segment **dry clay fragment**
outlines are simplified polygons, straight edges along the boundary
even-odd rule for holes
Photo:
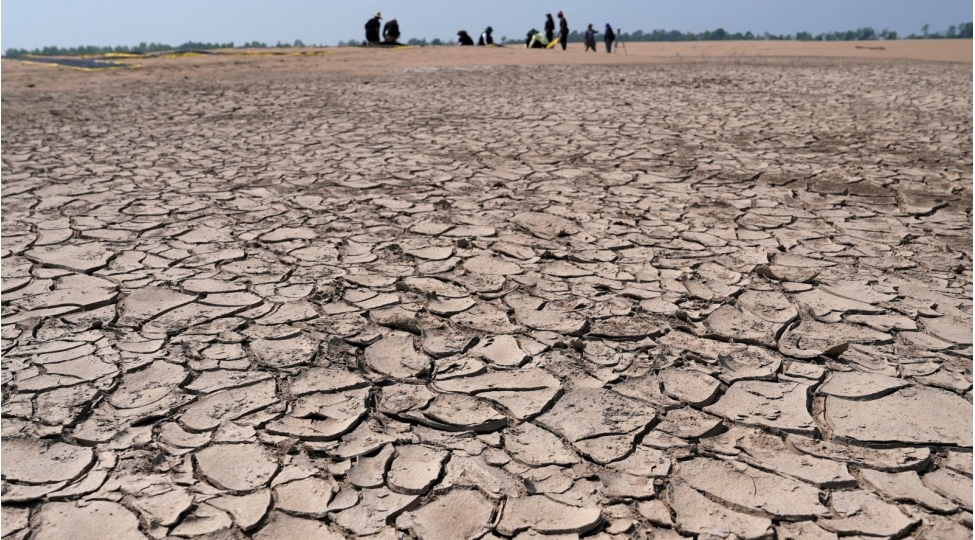
[[[218,488],[234,491],[248,491],[266,486],[278,469],[278,460],[271,450],[259,444],[250,443],[248,444],[214,444],[194,454],[194,458],[201,475]]]
[[[447,392],[456,392],[475,395],[497,402],[510,412],[516,419],[522,420],[538,413],[551,403],[560,390],[560,384],[557,378],[545,370],[534,368],[517,371],[497,371],[469,377],[459,377],[434,383],[437,389]]]
[[[793,520],[828,516],[828,511],[819,501],[819,491],[813,486],[775,475],[747,466],[734,464],[720,460],[704,458],[696,458],[689,461],[681,462],[678,474],[680,478],[693,488],[734,507],[743,508],[762,513],[776,518]]]
[[[446,471],[444,478],[438,485],[436,490],[445,490],[459,487],[476,488],[493,498],[498,498],[502,496],[514,497],[523,496],[526,490],[523,482],[510,473],[486,463],[483,456],[466,457],[455,453],[445,467]]]
[[[837,491],[832,494],[831,501],[833,510],[837,517],[830,519],[823,519],[816,522],[823,528],[841,535],[851,535],[858,534],[871,536],[898,537],[916,524],[920,520],[908,518],[895,506],[884,502],[876,495],[867,491],[858,490],[854,491]]]
[[[528,230],[540,238],[550,240],[559,237],[575,234],[581,230],[577,224],[567,219],[552,214],[537,212],[525,212],[514,215],[509,221]]]
[[[601,514],[599,508],[590,506],[578,507],[569,506],[540,495],[536,496],[509,498],[506,503],[496,530],[502,534],[510,536],[530,528],[535,531],[544,534],[584,533],[592,529],[599,523]]]
[[[929,486],[937,492],[947,497],[961,505],[967,511],[971,512],[973,507],[973,481],[971,477],[960,474],[945,468],[943,468],[924,476],[924,483]]]
[[[768,519],[738,512],[712,501],[676,477],[671,483],[668,493],[668,500],[676,515],[677,528],[682,532],[692,534],[708,535],[718,538],[727,538],[733,535],[744,540],[756,540],[769,538],[772,522]]]
[[[315,392],[335,392],[365,387],[369,384],[365,379],[356,373],[334,366],[326,367],[313,367],[306,370],[290,381],[290,390],[293,395],[298,396]]]
[[[475,273],[503,276],[521,274],[523,271],[519,264],[488,255],[482,255],[468,259],[464,264],[464,267],[467,271]]]
[[[458,489],[449,492],[414,511],[403,514],[397,521],[397,527],[410,530],[421,540],[467,540],[480,537],[490,525],[495,505],[478,491]]]
[[[252,536],[256,540],[295,540],[299,539],[320,540],[344,540],[344,536],[330,530],[324,522],[309,519],[290,516],[281,512],[274,512],[266,525]]]
[[[421,445],[397,446],[395,457],[387,473],[387,483],[390,489],[399,493],[421,495],[427,492],[432,484],[439,478],[443,465],[448,456],[448,452]]]
[[[599,463],[609,463],[625,456],[631,449],[636,435],[656,418],[654,410],[639,401],[624,396],[615,392],[601,388],[577,388],[566,393],[551,409],[536,420],[538,424],[566,438],[581,452]]]
[[[189,303],[196,299],[196,295],[187,295],[174,290],[163,287],[146,287],[133,292],[119,303],[119,308],[122,313],[116,325],[122,326],[137,327],[141,324],[163,313]]]
[[[971,447],[973,443],[972,434],[972,404],[958,395],[929,387],[918,386],[901,389],[891,394],[871,400],[852,400],[828,396],[825,405],[825,417],[836,438],[862,442],[894,442],[910,444],[944,444]]]
[[[712,333],[723,339],[760,345],[771,348],[775,348],[778,335],[784,327],[784,323],[769,321],[727,305],[723,305],[708,315],[707,324]]]
[[[294,514],[312,517],[324,517],[328,511],[333,487],[326,481],[319,477],[313,476],[281,484],[274,488],[276,504],[276,509]]]
[[[300,438],[304,440],[317,441],[327,441],[335,439],[351,430],[367,413],[366,402],[369,392],[366,387],[335,394],[317,393],[305,395],[296,400],[289,415],[269,423],[266,428],[269,433]]]
[[[356,506],[342,511],[334,516],[334,522],[343,528],[361,536],[376,534],[385,528],[387,520],[415,504],[419,496],[398,494],[384,488],[378,489],[366,489],[361,492],[362,498]]]
[[[522,309],[516,311],[517,322],[529,328],[567,335],[579,336],[584,334],[589,327],[589,323],[584,316],[574,312],[565,312],[550,310],[536,310]]]
[[[715,434],[720,430],[722,423],[721,419],[693,408],[685,407],[666,412],[660,423],[656,426],[655,430],[685,439],[697,439],[709,437]]]
[[[201,374],[189,384],[184,387],[189,392],[206,394],[225,389],[242,387],[271,378],[273,374],[266,372],[227,370],[215,370],[213,371],[206,371]]]
[[[610,464],[609,467],[618,471],[640,476],[649,477],[663,477],[668,475],[671,469],[671,460],[663,451],[640,445],[632,453],[624,459]]]
[[[780,383],[761,381],[739,381],[732,385],[716,404],[706,407],[705,411],[745,425],[773,428],[789,432],[810,435],[816,432],[815,424],[807,408],[807,385],[796,383]]]
[[[675,398],[685,402],[694,407],[704,407],[712,403],[720,387],[720,383],[705,373],[690,369],[668,369],[660,372],[659,377],[664,386],[665,392]]]
[[[347,472],[347,477],[350,483],[359,488],[377,488],[383,486],[385,475],[391,461],[395,453],[395,448],[390,444],[388,444],[374,456],[366,457],[359,457],[356,464]]]
[[[159,401],[171,392],[188,377],[187,370],[182,366],[161,360],[155,360],[144,369],[124,374],[120,385],[111,395],[110,401],[113,406],[125,409],[132,409],[146,406]]]
[[[113,540],[143,540],[147,538],[139,531],[139,520],[133,513],[119,503],[96,500],[84,503],[78,502],[52,502],[44,504],[39,511],[35,522],[37,526],[30,538],[42,540],[104,540],[108,530]]]
[[[487,360],[498,366],[511,368],[518,367],[528,359],[528,354],[522,350],[514,336],[508,335],[500,335],[487,337],[481,341],[469,351],[471,355]]]
[[[819,389],[819,393],[842,398],[859,399],[866,399],[879,397],[910,385],[908,381],[873,373],[859,372],[833,372],[827,380]]]
[[[264,517],[270,507],[272,500],[271,491],[264,489],[242,496],[225,495],[206,501],[211,505],[226,511],[231,514],[235,523],[244,531],[248,531],[255,527]]]
[[[588,335],[596,337],[603,337],[615,339],[642,339],[647,337],[654,338],[664,334],[666,327],[659,321],[649,318],[636,316],[628,317],[611,317],[594,321]]]
[[[316,353],[319,345],[318,341],[304,334],[285,339],[257,339],[250,343],[250,348],[259,363],[266,366],[279,369],[292,367],[308,363],[312,360]]]
[[[654,411],[637,401],[607,389],[599,388],[576,388],[566,393],[551,410],[538,418],[537,422],[546,428],[574,442],[598,436],[629,433],[642,429],[653,421],[656,415]]]
[[[736,445],[745,451],[741,459],[753,466],[807,482],[822,488],[840,488],[856,486],[856,480],[848,471],[845,463],[818,458],[793,451],[778,437],[764,432],[756,431],[741,438]]]
[[[237,419],[268,406],[277,403],[276,384],[275,380],[266,380],[247,387],[230,389],[206,395],[188,407],[180,417],[180,422],[189,429],[197,431],[203,431],[215,429],[224,421]]]
[[[900,473],[888,473],[864,468],[861,473],[863,479],[880,494],[890,500],[896,501],[913,502],[937,512],[947,513],[955,510],[957,506],[949,501],[930,490],[922,483],[916,472],[912,471]]]
[[[846,350],[850,343],[874,344],[889,343],[892,339],[890,335],[857,325],[842,323],[829,324],[820,322],[810,317],[802,317],[801,323],[797,326],[786,330],[779,340],[778,348],[784,354],[797,358],[809,359],[823,355],[830,356],[837,356]]]
[[[877,449],[850,445],[846,445],[794,435],[789,435],[786,440],[786,444],[803,453],[814,456],[844,463],[849,462],[859,466],[883,471],[896,472],[922,469],[927,463],[931,452],[926,448],[903,448]]]
[[[520,328],[509,320],[507,312],[490,303],[482,302],[469,309],[450,318],[451,321],[463,327],[493,334],[512,334],[518,332]]]
[[[422,412],[422,418],[417,415],[412,415],[413,418],[438,429],[450,431],[462,431],[489,432],[502,428],[507,422],[507,417],[497,411],[487,401],[463,394],[439,394]]]
[[[551,465],[572,465],[579,462],[578,456],[570,449],[555,435],[529,422],[526,422],[517,426],[509,428],[503,433],[505,450],[514,458],[528,465],[537,467]]]
[[[414,342],[414,338],[411,334],[404,332],[393,332],[366,348],[364,357],[365,363],[371,370],[384,375],[400,379],[408,379],[420,377],[427,374],[431,367],[431,360],[424,353],[417,351]]]
[[[62,268],[84,274],[97,270],[105,266],[114,253],[105,249],[97,241],[85,244],[65,245],[35,248],[25,253],[25,257],[49,267]]]
[[[94,463],[95,453],[89,448],[70,445],[65,443],[29,438],[16,438],[4,437],[0,443],[2,454],[0,462],[4,479],[31,484],[39,484],[71,480],[82,474]]]

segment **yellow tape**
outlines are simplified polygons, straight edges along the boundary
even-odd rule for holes
[[[72,69],[80,71],[91,72],[106,70],[116,69],[131,68],[135,69],[144,67],[140,64],[128,64],[114,63],[101,67],[94,67],[96,68],[78,66],[74,66],[52,62],[47,62],[27,60],[23,60],[19,58],[3,58],[2,61],[14,61],[26,64],[39,65],[53,67],[59,67]]]

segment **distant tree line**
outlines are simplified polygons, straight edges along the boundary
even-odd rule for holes
[[[777,35],[767,32],[760,34],[736,32],[732,33],[720,28],[699,33],[660,29],[647,32],[640,30],[620,33],[623,40],[633,42],[729,41],[765,40],[788,41],[848,41],[891,40],[899,39],[898,32],[885,29],[877,32],[872,26],[852,30],[815,34],[804,32]],[[29,55],[66,56],[120,53],[145,53],[169,51],[202,50],[238,48],[269,48],[265,42],[253,41],[238,45],[232,43],[211,43],[190,41],[175,47],[160,43],[141,43],[136,46],[117,46],[113,47],[85,46],[63,48],[50,46],[31,50],[12,48],[6,50],[6,57]],[[903,39],[973,39],[973,22],[967,22],[957,25],[952,25],[943,32],[929,32],[929,24],[922,25],[921,34],[910,34]],[[454,44],[451,40],[411,38],[405,44],[417,46]],[[273,47],[302,47],[306,46],[300,39],[290,43],[277,42]],[[583,33],[573,30],[568,37],[569,42],[583,42]],[[497,41],[508,44],[524,43],[524,38],[510,38],[503,36]],[[338,46],[357,46],[361,44],[361,40],[338,41]]]
[[[189,41],[175,47],[168,44],[143,42],[135,46],[96,46],[60,47],[50,46],[30,50],[26,49],[10,48],[5,51],[5,56],[10,58],[28,55],[55,56],[99,55],[116,53],[121,54],[127,53],[134,54],[141,54],[157,52],[199,50],[265,48],[271,47],[266,43],[258,41],[251,41],[236,46],[234,42],[222,43],[214,43]],[[283,43],[279,41],[273,47],[303,47],[307,46],[300,40],[296,40],[292,43]]]
[[[622,40],[636,42],[721,41],[773,40],[780,41],[848,41],[891,40],[899,39],[898,32],[885,29],[877,32],[872,26],[853,30],[814,34],[807,32],[799,32],[795,34],[784,34],[778,35],[767,32],[760,34],[736,32],[732,33],[720,28],[699,33],[660,29],[647,32],[640,30],[620,33]],[[911,34],[905,39],[971,39],[973,35],[973,22],[969,22],[958,25],[952,25],[943,33],[928,33],[929,25],[925,24],[920,35]],[[574,30],[568,36],[569,42],[582,42],[584,33]],[[524,38],[512,38],[502,37],[503,43],[514,44],[524,42]]]

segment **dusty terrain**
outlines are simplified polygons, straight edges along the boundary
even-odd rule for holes
[[[970,41],[888,45],[881,51],[848,44],[760,49],[768,45],[630,46],[629,56],[513,50],[341,50],[318,57],[205,57],[146,61],[141,69],[92,73],[4,62],[2,122],[2,535],[8,539],[275,538],[567,539],[578,538],[972,538],[972,69]]]

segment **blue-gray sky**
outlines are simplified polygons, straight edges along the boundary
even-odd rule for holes
[[[793,34],[801,30],[815,33],[871,26],[878,30],[888,28],[901,34],[918,33],[926,22],[934,32],[972,19],[972,0],[617,0],[609,3],[590,0],[562,0],[550,2],[526,2],[522,0],[490,0],[479,2],[448,0],[376,0],[369,2],[322,0],[6,0],[0,21],[0,48],[33,48],[48,45],[65,46],[88,45],[134,45],[142,41],[177,45],[187,41],[228,42],[262,41],[270,43],[295,41],[331,45],[341,40],[362,39],[365,20],[376,10],[399,20],[405,38],[418,37],[452,39],[459,28],[478,33],[487,25],[493,25],[497,36],[521,37],[530,27],[542,27],[545,12],[564,10],[572,28],[582,30],[588,22],[600,27],[609,22],[625,31],[665,28],[698,32],[722,27],[730,32],[751,31],[758,33]]]

